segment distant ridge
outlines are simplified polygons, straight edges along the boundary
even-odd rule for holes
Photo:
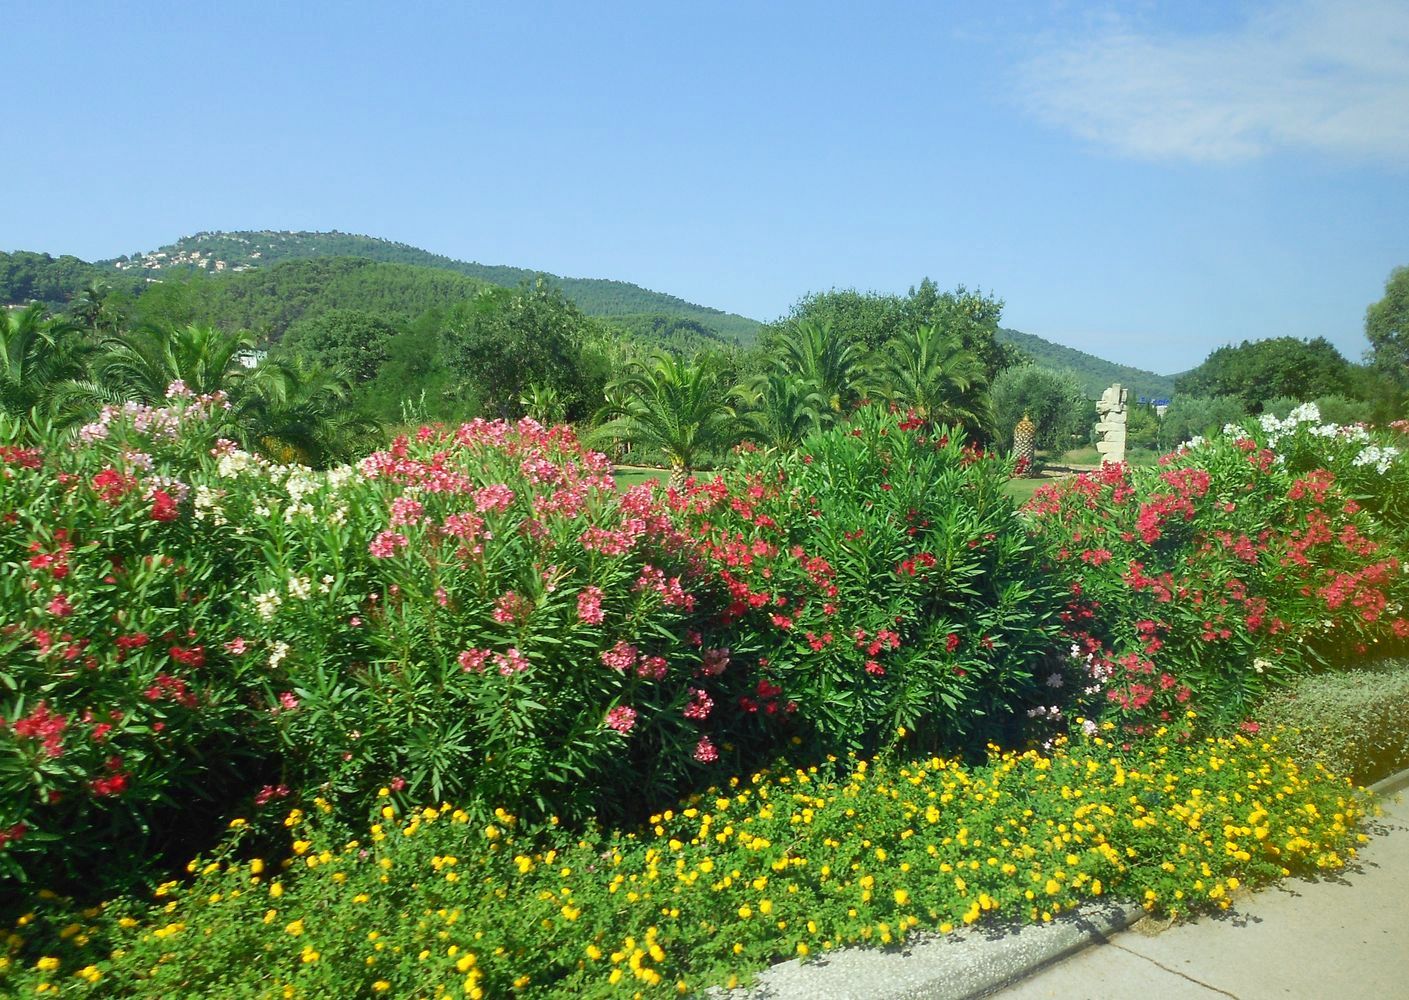
[[[514,286],[540,275],[559,287],[585,314],[601,317],[659,315],[689,319],[722,335],[726,339],[748,343],[754,339],[761,323],[753,319],[687,301],[670,294],[652,291],[626,281],[592,278],[569,278],[524,268],[465,262],[402,243],[344,232],[264,231],[201,232],[148,252],[96,262],[99,266],[131,274],[154,273],[173,268],[201,270],[211,273],[244,271],[273,265],[283,261],[333,257],[350,257],[448,270],[495,285]]]
[[[340,306],[385,307],[378,297],[415,284],[412,268],[427,268],[471,279],[462,287],[444,286],[440,292],[451,298],[473,294],[476,285],[488,284],[512,287],[541,276],[557,286],[588,315],[607,319],[649,341],[685,336],[700,346],[719,346],[721,342],[749,346],[756,340],[761,324],[756,320],[613,279],[567,278],[526,268],[461,261],[392,240],[339,232],[252,230],[225,232],[200,232],[159,248],[95,262],[28,251],[0,252],[0,307],[39,299],[59,308],[95,279],[137,293],[170,273],[231,277],[250,294],[232,294],[227,315],[211,315],[210,320],[282,332],[295,316],[255,317],[256,271],[273,279],[281,263],[301,269],[310,286],[298,289],[300,298],[332,295]],[[1073,371],[1086,393],[1095,397],[1117,380],[1139,397],[1163,398],[1173,394],[1174,378],[1123,365],[1016,330],[999,329],[998,340],[1016,346],[1043,366]],[[356,286],[358,262],[402,267],[376,273],[388,288],[370,289]],[[417,291],[403,293],[405,312],[414,305],[424,308]]]
[[[1168,376],[1108,361],[1077,349],[1054,343],[1033,335],[1010,329],[1003,328],[997,332],[999,342],[1011,344],[1026,353],[1038,364],[1048,368],[1069,370],[1077,377],[1087,395],[1096,398],[1110,385],[1117,382],[1131,390],[1132,397],[1169,398],[1174,394],[1174,375]]]

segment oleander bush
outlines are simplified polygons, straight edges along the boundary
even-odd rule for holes
[[[0,957],[0,992],[136,997],[502,996],[525,991],[541,996],[671,995],[738,983],[773,961],[857,944],[896,945],[917,931],[945,933],[975,923],[1046,921],[1087,899],[1117,898],[1169,915],[1228,907],[1231,893],[1297,872],[1334,871],[1355,856],[1366,800],[1343,780],[1288,760],[1274,734],[1184,743],[1162,730],[1129,752],[1100,736],[1042,751],[1004,752],[975,767],[948,758],[856,760],[836,779],[815,768],[779,769],[721,782],[628,832],[573,835],[551,827],[532,829],[505,811],[481,822],[448,804],[404,811],[385,794],[368,830],[351,840],[325,825],[322,803],[288,813],[289,860],[280,865],[243,852],[241,823],[222,850],[191,862],[188,876],[162,884],[150,902],[129,899],[83,909],[59,897],[40,898],[15,921]]]
[[[1261,724],[1285,728],[1282,743],[1290,753],[1307,766],[1318,764],[1367,785],[1409,766],[1409,661],[1395,660],[1338,672],[1317,674],[1301,678],[1269,697],[1254,715]]]
[[[248,541],[227,526],[192,525],[188,469],[201,449],[215,446],[222,397],[194,397],[178,387],[164,408],[130,405],[85,428],[77,446],[40,450],[13,446],[0,448],[0,766],[0,881],[32,872],[49,880],[75,876],[97,864],[117,878],[146,857],[173,849],[188,851],[230,807],[268,748],[247,705],[258,673],[225,645],[255,555]]]
[[[1270,417],[1164,457],[1155,469],[1114,466],[1041,491],[1027,505],[1035,536],[1049,545],[1047,568],[1068,588],[1070,603],[1064,614],[1075,677],[1068,712],[1114,713],[1136,732],[1199,706],[1214,725],[1226,727],[1244,718],[1265,695],[1309,669],[1345,666],[1374,648],[1384,652],[1405,648],[1409,635],[1409,540],[1394,493],[1407,468],[1390,433],[1317,424],[1314,408],[1303,408],[1282,422]]]
[[[681,531],[696,542],[701,598],[712,601],[702,625],[714,645],[756,658],[760,680],[738,703],[746,713],[786,714],[811,755],[877,751],[902,726],[929,750],[982,749],[988,739],[1010,744],[1020,739],[1028,710],[1040,703],[1053,667],[1062,593],[1034,568],[1034,545],[1002,489],[1013,473],[1013,462],[969,447],[961,433],[872,405],[859,411],[846,426],[810,435],[796,452],[753,452],[717,480],[693,484],[670,499]]]

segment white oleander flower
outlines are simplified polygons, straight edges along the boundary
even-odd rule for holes
[[[272,618],[281,604],[282,599],[276,590],[272,589],[266,592],[255,595],[253,599],[257,613],[264,619],[268,620]]]

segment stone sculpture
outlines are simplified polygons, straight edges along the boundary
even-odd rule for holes
[[[1116,383],[1105,390],[1097,404],[1098,420],[1095,429],[1099,437],[1096,447],[1102,458],[1103,463],[1121,463],[1125,460],[1128,390]]]

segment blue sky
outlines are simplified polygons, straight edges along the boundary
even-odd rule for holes
[[[1364,351],[1363,316],[1394,266],[1409,263],[1409,2],[1034,4],[881,3],[513,4],[32,4],[3,0],[6,151],[0,158],[0,247],[101,258],[148,249],[201,229],[337,229],[392,238],[463,259],[625,280],[761,319],[777,318],[804,292],[832,287],[901,292],[924,277],[991,291],[1006,301],[1005,324],[1119,361],[1170,373],[1193,366],[1213,347],[1247,338],[1326,335],[1354,360]]]

